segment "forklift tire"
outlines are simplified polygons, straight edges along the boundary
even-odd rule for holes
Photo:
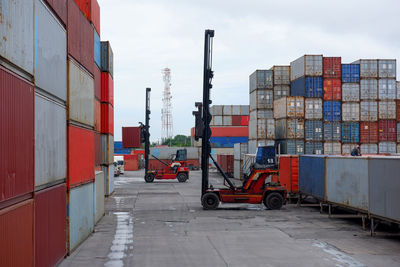
[[[151,174],[147,174],[145,177],[146,184],[147,183],[152,183],[154,180],[154,174],[150,173]]]
[[[218,196],[217,195],[217,194],[210,192],[206,193],[205,193],[202,198],[202,203],[203,209],[208,210],[212,210],[217,209],[218,206],[220,201]]]
[[[277,192],[273,192],[268,194],[264,197],[264,205],[265,205],[267,209],[274,210],[279,210],[283,205],[284,200],[281,194]]]
[[[188,175],[185,173],[182,172],[177,175],[177,180],[181,183],[186,182],[188,178]]]

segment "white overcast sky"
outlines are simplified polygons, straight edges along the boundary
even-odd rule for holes
[[[110,40],[114,53],[114,90],[115,141],[121,140],[121,126],[136,126],[139,121],[144,121],[145,87],[152,87],[151,104],[151,128],[152,140],[161,139],[161,113],[163,84],[161,70],[166,67],[170,67],[172,75],[172,95],[174,134],[190,135],[190,129],[194,124],[192,113],[195,101],[202,101],[202,81],[204,29],[215,29],[213,64],[215,78],[213,82],[212,97],[213,104],[249,104],[248,77],[254,70],[269,68],[273,65],[287,65],[292,61],[304,54],[322,54],[326,56],[341,56],[344,63],[349,63],[360,58],[400,58],[400,0],[355,1],[347,0],[326,1],[322,0],[294,0],[290,1],[250,0],[244,1],[224,0],[98,0],[101,8],[101,40]]]

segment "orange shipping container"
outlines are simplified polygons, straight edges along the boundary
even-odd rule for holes
[[[341,100],[341,79],[324,79],[323,81],[324,97],[323,95],[324,100]]]
[[[101,133],[109,134],[113,135],[114,133],[114,115],[113,108],[111,104],[103,103],[101,103]]]
[[[298,182],[299,166],[298,161],[299,157],[295,155],[281,155],[280,158],[280,163],[279,178],[281,185],[285,186],[289,194],[294,194],[298,193],[298,188],[299,180]]]
[[[97,1],[95,0],[75,0],[76,3],[81,11],[85,16],[94,26],[97,32],[100,34],[100,7]]]
[[[134,171],[138,170],[138,155],[124,155],[124,170],[127,171]]]

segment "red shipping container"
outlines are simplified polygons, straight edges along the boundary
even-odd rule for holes
[[[395,120],[380,120],[379,123],[379,141],[389,141],[396,142],[397,138],[397,124]]]
[[[0,266],[34,266],[34,204],[33,200],[28,200],[7,208],[0,210]]]
[[[396,101],[396,117],[398,122],[400,122],[400,101]]]
[[[101,75],[101,102],[111,103],[109,104],[113,105],[114,103],[113,94],[114,88],[113,83],[113,79],[110,74],[111,73],[106,72],[102,72]]]
[[[360,125],[360,142],[363,143],[378,143],[378,123],[376,122],[361,122]]]
[[[65,183],[37,192],[35,198],[35,266],[55,266],[63,259],[66,254],[66,184]]]
[[[132,150],[131,153],[133,155],[143,155],[144,157],[145,151],[143,150]]]
[[[34,156],[35,152],[34,145],[34,90],[33,85],[19,78],[11,72],[0,66],[0,120],[1,124],[0,137],[0,202],[8,201],[4,205],[11,205],[13,201],[12,199],[21,201],[24,198],[30,198],[29,193],[32,193],[34,189]]]
[[[230,175],[232,175],[234,170],[234,156],[232,155],[217,155],[217,162],[218,164],[224,172]]]
[[[93,24],[97,32],[100,34],[100,7],[97,1],[95,0],[75,0],[75,1],[79,8],[87,19]]]
[[[324,79],[323,81],[324,97],[323,95],[324,100],[341,100],[341,79]]]
[[[212,135],[212,137],[247,137],[248,135],[248,127],[238,126],[240,127],[211,127]]]
[[[323,78],[341,78],[341,57],[324,57],[323,60]]]
[[[67,1],[69,0],[45,0],[48,4],[53,10],[56,15],[57,15],[64,25],[67,25]]]
[[[134,171],[138,170],[138,155],[124,155],[124,170],[127,171]]]
[[[67,184],[68,188],[76,187],[82,184],[94,181],[94,167],[95,163],[94,156],[95,152],[94,145],[94,132],[91,130],[85,129],[72,125],[68,125],[68,173]]]
[[[95,155],[94,156],[94,160],[95,166],[97,166],[101,165],[101,134],[96,132],[94,132],[94,151]]]
[[[94,105],[94,109],[95,107],[94,114],[94,130],[98,132],[102,131],[101,130],[101,102],[96,99],[95,98]]]
[[[241,126],[242,118],[242,116],[238,115],[233,115],[232,118],[232,126]]]
[[[248,126],[249,124],[249,116],[241,116],[241,126]]]
[[[299,165],[298,163],[299,157],[295,155],[281,155],[280,158],[279,179],[281,185],[285,186],[289,194],[294,194],[298,193],[299,179],[298,181],[299,169]]]
[[[68,18],[67,33],[68,53],[91,73],[93,74],[94,60],[94,30],[89,21],[83,15],[74,1],[68,1]]]
[[[96,64],[97,63],[94,63],[93,72],[94,80],[95,98],[101,101],[101,71]]]
[[[139,127],[122,127],[122,147],[125,148],[140,148],[142,147],[141,140],[141,128]]]
[[[113,108],[111,104],[103,103],[101,103],[101,133],[109,134],[113,135],[114,133],[114,115]]]

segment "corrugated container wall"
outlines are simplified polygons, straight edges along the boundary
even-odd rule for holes
[[[359,127],[360,126],[358,122],[343,122],[342,125],[342,142],[345,143],[356,143],[360,142],[359,133],[360,132]]]
[[[283,97],[290,96],[290,85],[274,85],[274,90],[273,88],[274,96],[274,100],[278,99]]]
[[[394,79],[379,79],[378,86],[378,98],[381,99],[392,100],[396,99],[397,94],[396,93],[396,80]]]
[[[376,101],[361,101],[360,104],[360,110],[361,112],[360,117],[361,121],[377,121],[378,119],[378,102]]]
[[[35,152],[34,147],[34,89],[32,84],[26,82],[10,72],[0,67],[0,119],[2,128],[7,130],[0,130],[0,175],[1,179],[0,188],[0,202],[32,192],[34,188],[34,156]]]
[[[274,85],[290,85],[290,66],[274,66],[270,69],[273,70],[274,81]]]
[[[104,102],[109,103],[112,105],[114,105],[114,85],[112,76],[108,73],[106,72],[102,72],[101,75],[101,101]]]
[[[114,161],[114,139],[112,135],[101,134],[101,164],[108,165],[113,163]]]
[[[299,161],[298,163],[299,156],[291,155],[287,156],[282,154],[279,158],[280,165],[279,174],[279,178],[281,185],[285,186],[289,194],[297,194],[298,192],[298,183]]]
[[[272,119],[274,118],[273,111],[272,109],[259,109],[250,112],[250,116],[249,120],[266,119]]]
[[[241,137],[248,136],[248,127],[211,127],[212,135],[212,137]]]
[[[324,92],[323,99],[326,100],[341,100],[341,79],[324,79],[323,82],[323,88]]]
[[[96,132],[94,132],[94,150],[95,156],[94,158],[95,162],[95,166],[97,166],[101,165],[101,157],[102,153],[101,146],[101,134]],[[131,152],[129,151],[128,151],[129,153]]]
[[[309,141],[322,141],[323,133],[323,122],[320,120],[309,120],[305,121],[305,139]]]
[[[379,153],[384,153],[395,154],[396,152],[396,143],[394,142],[379,142]]]
[[[311,142],[309,141],[305,143],[305,154],[323,154],[323,143],[321,142]]]
[[[100,68],[101,66],[101,46],[99,34],[94,29],[94,60],[97,67]]]
[[[99,171],[95,173],[94,194],[94,215],[95,217],[94,222],[96,223],[104,216],[105,206],[104,208],[105,193],[104,195],[105,189],[105,182],[104,178],[105,178],[104,172],[100,171]]]
[[[275,119],[286,118],[303,118],[304,116],[304,97],[284,97],[274,101],[274,117]]]
[[[94,26],[98,33],[100,33],[100,9],[99,5],[96,0],[75,0],[75,1],[79,7],[82,12],[89,21],[93,23]]]
[[[273,71],[271,70],[257,70],[249,76],[249,89],[250,93],[257,89],[273,89]]]
[[[139,127],[122,127],[122,147],[125,148],[141,148],[141,128]]]
[[[359,121],[360,119],[360,104],[358,103],[354,103],[354,102],[352,103],[342,103],[342,120],[345,121]]]
[[[396,60],[394,59],[379,59],[378,62],[378,72],[379,78],[396,78]]]
[[[325,160],[326,156],[314,156],[306,155],[304,156],[300,156],[299,161],[299,189],[300,193],[312,196],[321,200],[325,200]]]
[[[342,82],[345,83],[358,83],[360,80],[360,65],[358,64],[342,64]]]
[[[67,4],[68,0],[45,0],[54,11],[60,19],[63,25],[67,25]]]
[[[278,140],[277,143],[278,149],[280,152],[280,154],[284,154],[295,155],[304,154],[304,142],[303,140],[293,139],[291,140]]]
[[[363,143],[378,143],[378,123],[376,122],[361,122],[360,125],[360,142]]]
[[[323,74],[323,68],[322,55],[306,55],[301,57],[290,63],[291,71],[291,81],[293,81],[303,76],[322,76]]]
[[[324,122],[324,141],[341,141],[341,123],[339,122]]]
[[[101,71],[104,72],[109,72],[113,78],[113,63],[114,59],[113,56],[113,52],[109,41],[101,41]]]
[[[361,144],[360,148],[361,154],[377,154],[378,152],[378,145],[376,144]]]
[[[101,103],[101,133],[109,134],[113,135],[114,133],[114,113],[113,108],[111,104]]]
[[[382,118],[383,120],[390,119],[396,119],[396,102],[394,101],[380,101],[378,102],[379,110],[379,117],[380,121]]]
[[[341,143],[339,142],[325,142],[324,145],[324,154],[341,154]]]
[[[323,57],[323,75],[324,79],[329,78],[341,78],[341,57]]]
[[[351,63],[354,64],[359,64],[360,66],[360,77],[363,78],[377,78],[378,76],[378,60],[374,59],[361,59]]]
[[[47,99],[36,93],[35,98],[35,186],[36,188],[54,183],[61,180],[65,180],[67,175],[67,171],[66,167],[67,163],[67,140],[66,117],[66,108],[63,106]]]
[[[342,86],[342,101],[359,101],[360,99],[360,85],[357,83],[343,83]]]
[[[263,109],[272,109],[273,107],[273,90],[256,90],[250,93],[250,110]]]
[[[93,69],[94,69],[93,75],[94,81],[94,90],[95,98],[100,101],[101,99],[101,72],[99,68],[95,65]]]
[[[397,129],[397,125],[395,120],[381,120],[378,122],[379,140],[380,141],[391,141],[395,142],[397,138],[397,134],[396,133]]]
[[[248,143],[237,143],[235,144],[234,145],[234,159],[237,160],[242,160],[244,159],[244,155],[248,153]]]
[[[378,80],[376,79],[361,79],[360,82],[360,97],[361,99],[372,100],[376,100],[378,97]]]
[[[250,120],[249,123],[249,138],[252,139],[274,139],[275,137],[275,123],[274,119],[257,119],[255,120]]]
[[[290,95],[293,96],[317,97],[322,97],[323,93],[323,81],[322,77],[301,77],[291,82]]]
[[[307,98],[305,100],[304,106],[305,104],[305,118],[308,119],[322,119],[323,117],[323,113],[322,100],[323,99]]]
[[[337,101],[324,101],[324,120],[327,121],[341,121],[341,102]]]
[[[94,103],[94,130],[98,132],[101,132],[101,102],[95,98]]]
[[[304,138],[304,120],[300,119],[280,119],[275,121],[275,138],[278,139],[300,139]]]
[[[342,154],[345,155],[350,155],[352,150],[356,147],[357,147],[358,144],[353,143],[351,144],[345,143],[347,144],[342,144]]]

